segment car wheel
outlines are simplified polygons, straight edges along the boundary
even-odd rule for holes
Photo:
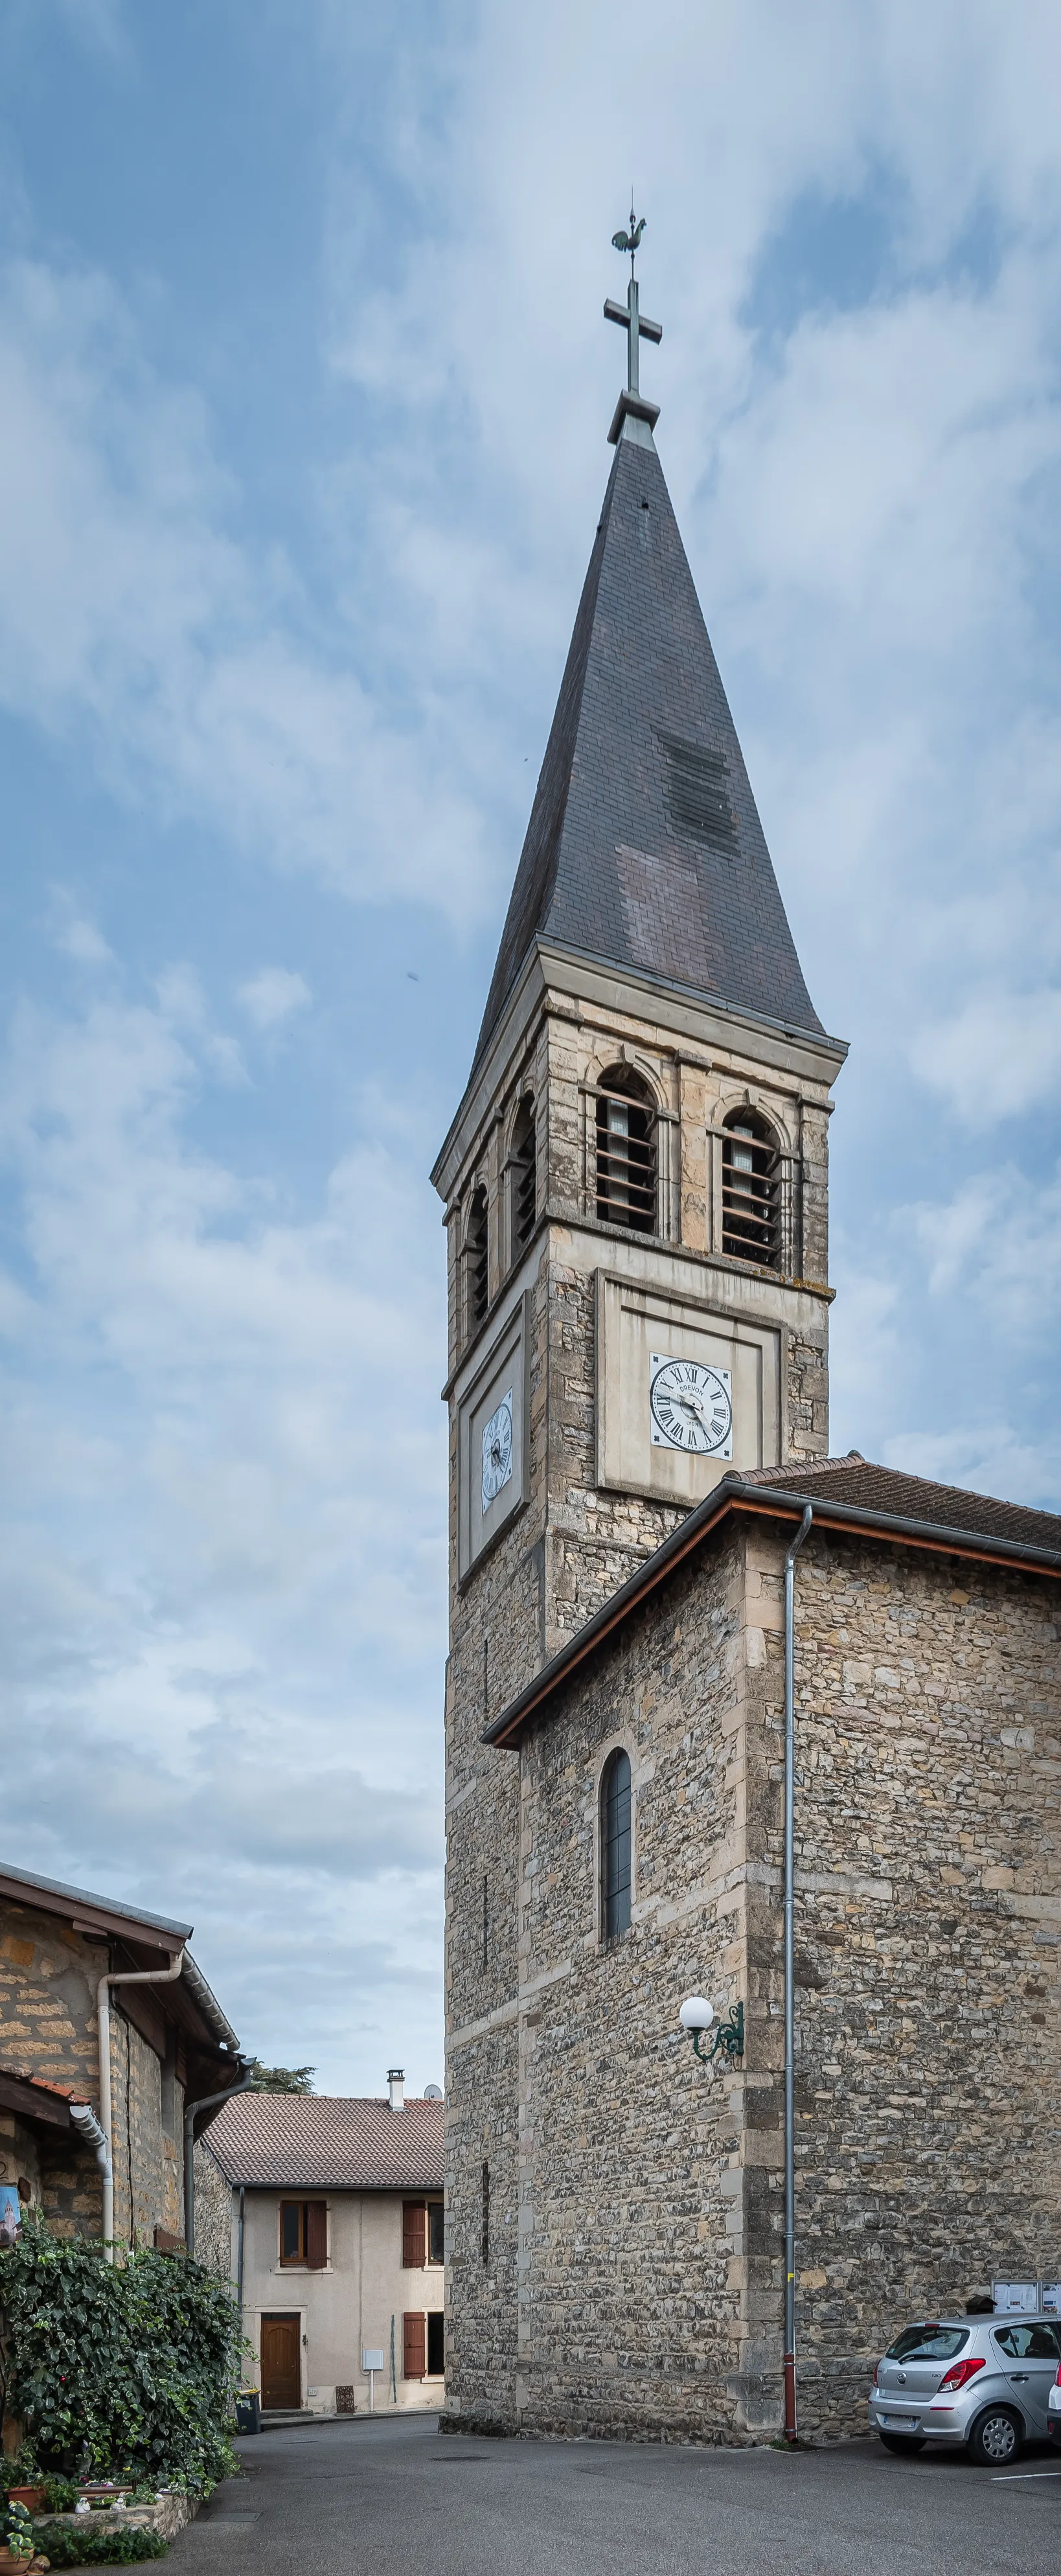
[[[920,2452],[924,2446],[924,2437],[886,2432],[881,2431],[879,2435],[882,2444],[891,2451],[901,2454]]]
[[[976,2421],[969,2436],[968,2445],[972,2457],[983,2464],[998,2467],[1005,2466],[1016,2458],[1023,2445],[1023,2430],[1016,2416],[1006,2408],[998,2406],[989,2409]]]

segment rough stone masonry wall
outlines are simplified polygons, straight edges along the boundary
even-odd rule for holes
[[[517,1974],[518,1765],[484,1748],[481,1731],[541,1661],[544,1420],[545,1292],[543,1263],[530,1296],[530,1504],[472,1571],[462,1591],[458,1588],[456,1550],[457,1477],[456,1408],[451,1423],[451,1648],[447,1672],[446,1745],[447,2267],[450,2295],[447,2335],[447,2411],[455,2420],[510,2420],[514,2402],[516,2209],[514,2023]],[[483,2164],[489,2166],[489,2239],[485,2264],[482,2250]]]
[[[233,2274],[232,2192],[205,2138],[200,2138],[194,2144],[195,2226],[195,2259],[226,2282]]]
[[[77,1933],[52,1915],[11,1904],[0,1905],[0,2067],[73,2090],[98,2109],[99,2089],[96,1995],[98,1980],[108,1967],[108,1945]],[[111,2041],[115,2235],[121,2242],[152,2244],[155,2226],[182,2235],[180,2127],[183,2093],[176,2087],[175,2135],[168,2138],[161,2124],[161,2070],[158,2057],[121,2014],[119,1989],[112,2002]],[[98,2235],[103,2224],[100,2171],[92,2154],[73,2134],[20,2122],[17,2114],[0,2112],[0,2155],[38,2185],[40,2201],[49,2223],[62,2235]]]
[[[817,2438],[862,2431],[873,2361],[904,2320],[957,2303],[995,2277],[1061,2279],[1061,1992],[1061,1683],[1058,1587],[1046,1579],[915,1551],[817,1533],[799,1559],[797,1589],[798,2330],[802,2427]],[[761,1774],[776,1777],[781,1748],[780,1548],[767,1537],[760,1551],[774,1603],[758,1752]],[[780,2001],[780,1913],[774,1914],[772,2002]],[[773,1876],[780,1880],[780,1794],[773,1799]]]
[[[113,1996],[111,2008],[112,2122],[115,2239],[133,2246],[152,2246],[156,2227],[183,2239],[182,2152],[183,2092],[175,2085],[174,2134],[164,2132],[161,2113],[162,2069],[156,2053],[120,2011],[120,1987]]]
[[[574,1679],[523,1748],[521,1870],[521,2261],[519,2419],[525,2430],[650,2438],[746,2439],[740,2143],[743,2080],[700,2067],[678,2025],[678,2005],[691,1988],[734,2000],[743,1988],[742,1900],[744,1803],[740,1554],[733,1546],[694,1573],[684,1572]],[[626,1744],[633,1771],[634,1898],[631,1931],[609,1944],[601,1940],[599,1814],[602,1765],[615,1742]]]
[[[0,1904],[0,2067],[80,2092],[86,2100],[99,2100],[95,2002],[96,1982],[108,1965],[106,1945],[91,1941],[43,1912],[6,1902]],[[5,2166],[4,2179],[16,2182],[23,2174],[56,2233],[98,2235],[102,2216],[101,2178],[93,2157],[71,2133],[22,2122],[16,2113],[0,2111],[0,2158]]]

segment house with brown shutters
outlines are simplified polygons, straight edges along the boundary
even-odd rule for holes
[[[259,2389],[263,2413],[330,2415],[362,2411],[431,2410],[443,2404],[445,2353],[444,2103],[441,2097],[405,2100],[403,2077],[393,2072],[383,2099],[245,2093],[226,2103],[210,2131],[209,2153],[229,2195],[232,2275],[239,2285],[245,2335],[255,2358],[247,2367],[247,2385]]]
[[[10,2234],[26,2207],[38,2208],[59,2236],[107,2236],[117,2244],[183,2252],[195,2205],[194,2177],[198,2168],[204,2185],[198,2251],[204,2261],[217,2263],[216,2231],[209,2223],[209,2198],[217,2167],[204,2163],[200,2133],[223,2095],[249,2072],[234,2032],[187,1948],[192,1926],[0,1862],[0,2225]]]

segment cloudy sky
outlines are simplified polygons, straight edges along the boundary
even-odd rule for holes
[[[378,2092],[394,2058],[415,2088],[442,2077],[440,1803],[445,1594],[442,1229],[426,1175],[463,1084],[606,475],[622,345],[600,316],[625,275],[608,241],[635,191],[647,213],[642,299],[666,335],[642,363],[663,408],[658,440],[816,1007],[853,1046],[834,1121],[834,1446],[1061,1509],[1056,1308],[1061,1265],[1058,555],[1061,550],[1061,21],[1038,0],[692,0],[404,0],[4,0],[0,12],[0,672],[3,1010],[0,1073],[4,1746],[3,1857],[195,1921],[195,1952],[246,2042],[267,2057],[316,2062],[324,2089]]]

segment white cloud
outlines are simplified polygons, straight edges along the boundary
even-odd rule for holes
[[[287,1933],[299,1917],[372,1961],[380,1997],[415,1989],[410,2025],[430,2074],[438,2058],[439,1760],[434,1688],[445,1575],[445,1431],[436,1392],[444,1367],[444,1291],[434,1218],[397,1157],[401,1111],[365,1109],[365,1135],[335,1168],[319,1207],[301,1222],[284,1215],[259,1174],[206,1153],[189,1139],[218,1074],[216,1049],[195,982],[176,970],[147,1005],[114,990],[66,1017],[23,1006],[16,1020],[0,1105],[0,1148],[17,1185],[29,1290],[15,1306],[20,1376],[7,1387],[0,1455],[8,1522],[0,1571],[8,1706],[25,1755],[7,1817],[32,1863],[75,1881],[136,1891],[196,1917],[204,1966],[221,1954],[225,2003],[265,2055],[300,2016],[304,1950]],[[349,2083],[364,2007],[348,1995],[330,2038],[332,2081]],[[341,1980],[327,1968],[320,1991],[337,2010]],[[259,1973],[263,1955],[274,1963],[269,2005]]]
[[[83,744],[111,789],[166,814],[192,815],[282,866],[308,868],[341,890],[378,902],[418,892],[443,906],[475,904],[481,875],[481,829],[441,714],[423,701],[392,718],[356,671],[356,638],[339,624],[328,642],[313,637],[307,604],[276,549],[239,543],[227,530],[235,495],[213,458],[204,407],[193,393],[165,385],[142,360],[127,312],[104,277],[20,260],[0,276],[0,471],[7,499],[0,536],[0,703],[55,735]]]
[[[1061,1290],[1061,1168],[1042,1178],[1032,1177],[1010,1163],[969,1177],[949,1200],[907,1210],[926,1262],[930,1292],[940,1301],[974,1304],[997,1334],[1055,1344],[1057,1304]],[[986,1364],[997,1379],[1005,1353],[995,1346],[987,1353]]]
[[[248,1015],[260,1030],[267,1031],[276,1027],[309,1002],[310,990],[303,977],[297,971],[274,967],[264,968],[238,986],[238,997]]]
[[[983,1128],[1024,1112],[1038,1102],[1056,1099],[1061,1070],[1061,990],[1007,991],[991,987],[971,993],[958,1010],[918,1034],[912,1051],[914,1065],[928,1085],[942,1097],[972,1126]]]

